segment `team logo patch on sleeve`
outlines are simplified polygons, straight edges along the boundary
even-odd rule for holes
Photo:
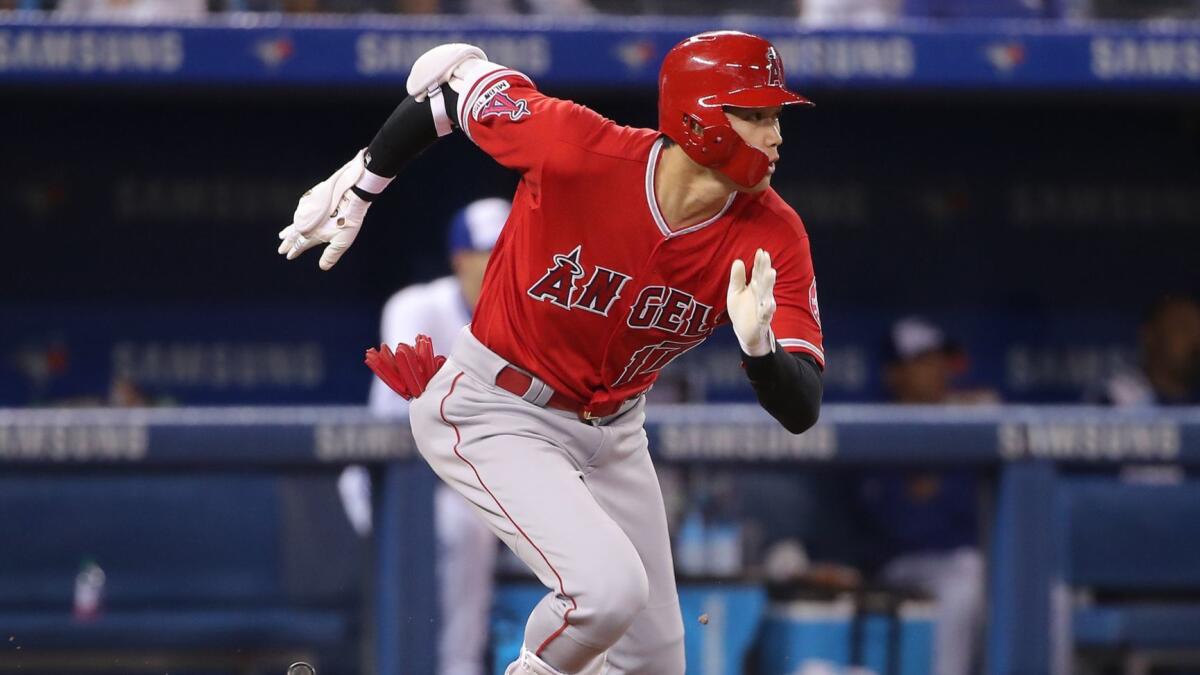
[[[500,81],[483,92],[477,99],[472,108],[472,118],[477,121],[489,117],[507,115],[511,121],[517,121],[532,114],[525,99],[514,99],[504,92],[511,87],[509,81]]]

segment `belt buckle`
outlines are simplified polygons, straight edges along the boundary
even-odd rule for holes
[[[585,408],[582,412],[580,416],[582,420],[589,422],[598,418],[591,412],[590,408]]]

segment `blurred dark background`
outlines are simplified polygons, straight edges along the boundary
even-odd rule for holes
[[[799,211],[811,235],[825,321],[833,401],[880,398],[878,382],[854,374],[873,370],[879,337],[898,312],[934,315],[973,350],[973,376],[1000,384],[1009,400],[1073,400],[1135,341],[1139,316],[1163,293],[1195,293],[1200,283],[1200,99],[1182,94],[1131,95],[1091,92],[934,92],[809,89],[796,84],[819,104],[812,110],[788,112],[783,121],[785,145],[774,187]],[[106,379],[121,333],[166,342],[197,339],[216,327],[257,342],[310,335],[324,346],[337,339],[348,356],[374,340],[377,309],[396,288],[447,273],[444,225],[455,209],[477,196],[510,195],[516,180],[458,134],[440,142],[399,178],[372,211],[362,241],[332,273],[316,273],[314,260],[288,265],[274,253],[275,234],[288,223],[297,195],[365,144],[402,95],[398,88],[306,90],[71,88],[24,87],[6,89],[0,125],[7,130],[0,178],[9,252],[0,294],[9,327],[0,336],[6,370],[0,402],[22,404],[95,394]],[[366,394],[367,370],[340,373],[323,366],[319,384],[291,393],[253,385],[223,390],[164,379],[157,389],[184,402],[299,400],[356,403]],[[550,93],[584,102],[621,123],[650,127],[657,122],[653,92],[554,88]],[[33,385],[20,353],[51,349],[56,341],[72,355],[69,371]],[[264,312],[279,316],[267,325],[238,318]],[[352,363],[324,353],[325,365]]]

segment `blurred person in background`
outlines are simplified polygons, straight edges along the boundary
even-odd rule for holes
[[[978,490],[976,473],[966,470],[915,471],[883,470],[866,472],[858,483],[856,510],[870,542],[864,564],[877,580],[892,586],[915,589],[932,596],[936,607],[934,675],[967,675],[978,660],[985,611],[984,562],[978,543]],[[885,343],[884,384],[893,403],[912,405],[975,404],[999,401],[997,395],[989,390],[955,390],[953,380],[966,371],[966,352],[947,338],[941,328],[922,318],[908,317],[894,323]]]
[[[1200,4],[1193,0],[1063,0],[1063,14],[1069,18],[1076,19],[1154,20],[1183,20],[1200,18]]]
[[[1200,404],[1200,305],[1195,298],[1181,295],[1169,295],[1163,297],[1152,306],[1140,325],[1138,340],[1139,361],[1137,365],[1118,370],[1084,397],[1090,402],[1118,406],[1190,405]]]
[[[359,13],[364,12],[387,13],[413,13],[417,14],[436,13],[439,0],[221,0],[229,11],[277,12],[296,14],[323,13]]]
[[[794,16],[796,11],[795,0],[744,0],[734,3],[727,0],[589,0],[598,12],[605,14],[639,15],[700,16],[708,17],[737,15],[742,16]]]
[[[438,645],[439,675],[483,675],[487,642],[497,541],[481,518],[476,515],[466,500],[440,480],[435,491],[435,529],[438,546],[439,605],[442,617]],[[469,323],[482,287],[484,273],[492,250],[511,209],[509,200],[488,197],[471,203],[452,216],[448,245],[453,274],[427,283],[410,286],[395,293],[384,306],[381,322],[381,340],[388,345],[413,341],[417,334],[430,335],[436,344],[453,345],[463,327]],[[371,531],[370,481],[363,466],[347,467],[338,483],[348,517],[360,535]],[[406,418],[409,404],[379,379],[373,377],[368,406],[377,416]]]
[[[962,346],[948,338],[940,327],[921,317],[906,317],[894,322],[883,348],[884,361],[883,382],[892,402],[904,404],[983,404],[1000,402],[997,391],[986,388],[965,388],[955,385],[955,380],[968,371],[968,356]]]
[[[738,478],[740,509],[763,533],[767,545],[762,562],[768,579],[775,582],[798,582],[811,589],[846,590],[882,585],[895,590],[915,591],[932,599],[936,608],[933,675],[969,675],[979,666],[985,610],[985,565],[979,544],[978,479],[970,470],[871,469],[837,475],[806,472],[790,475],[777,471],[747,471]],[[938,326],[923,318],[907,317],[894,322],[884,342],[882,379],[890,402],[907,405],[987,404],[1000,401],[994,390],[957,388],[954,381],[967,371],[967,354]]]
[[[208,0],[59,0],[56,13],[63,18],[74,18],[92,20],[132,22],[201,19],[208,14]]]
[[[595,10],[588,0],[440,0],[439,5],[443,13],[451,12],[470,15],[503,15],[526,14],[554,16],[574,16],[595,14]]]
[[[456,14],[492,16],[526,14],[556,16],[572,16],[595,13],[592,5],[586,0],[224,0],[230,10],[299,13],[389,13],[412,14]]]
[[[904,0],[796,0],[798,13],[802,23],[814,26],[882,26],[892,23],[900,17],[904,4]]]

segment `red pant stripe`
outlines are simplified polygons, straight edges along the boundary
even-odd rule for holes
[[[471,468],[480,484],[493,500],[501,511],[523,537],[538,553],[557,578],[560,594],[570,600],[572,606],[565,611],[562,626],[541,643],[534,654],[539,656],[550,643],[565,631],[569,624],[569,615],[578,607],[574,598],[566,593],[561,576],[542,551],[516,522],[482,479],[476,467],[460,453],[459,448],[461,441],[461,436],[457,426],[446,417],[444,409],[446,401],[454,391],[459,380],[465,374],[461,372],[453,379],[450,389],[441,401],[439,411],[442,420],[454,430],[456,439],[453,448],[454,454]]]

